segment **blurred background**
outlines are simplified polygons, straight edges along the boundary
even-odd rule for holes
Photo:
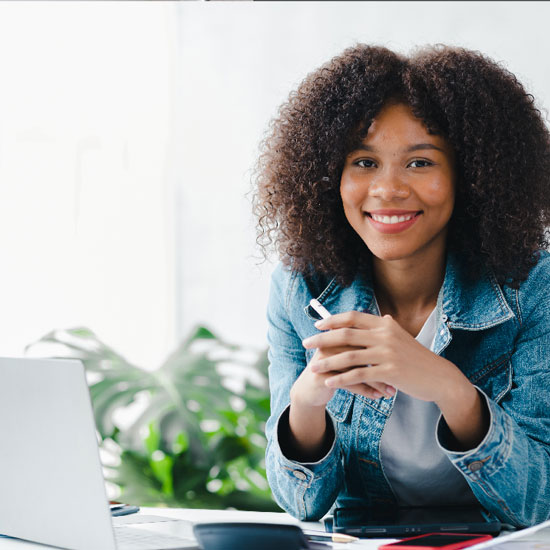
[[[25,347],[53,330],[84,326],[94,332],[74,332],[71,336],[101,340],[132,368],[157,369],[185,338],[217,339],[257,355],[254,365],[260,376],[265,370],[265,307],[273,262],[261,263],[250,205],[251,176],[260,141],[280,104],[307,73],[356,42],[378,43],[404,53],[421,44],[448,43],[478,50],[497,60],[518,76],[546,114],[550,99],[550,70],[543,53],[550,50],[550,4],[535,2],[66,2],[0,2],[0,276],[0,356],[17,356],[25,353]],[[145,424],[149,455],[161,463],[171,443],[158,441],[149,420]],[[265,379],[254,386],[264,392],[253,396],[261,404],[253,430],[261,432],[267,409]],[[209,483],[219,475],[219,466],[208,465]],[[118,406],[134,405],[140,388]],[[205,431],[214,433],[224,423],[219,419]],[[104,440],[115,439],[111,427],[105,427]],[[251,466],[262,474],[261,457]],[[211,484],[210,493],[220,491],[220,484]],[[197,326],[207,327],[211,332],[195,332]],[[258,440],[256,452],[260,457],[262,440]],[[188,447],[179,440],[180,453]]]
[[[1,2],[0,9],[0,252],[2,259],[0,355],[21,355],[24,346],[54,327],[88,325],[132,359],[154,369],[194,324],[205,323],[231,341],[263,347],[266,328],[264,309],[272,264],[259,264],[249,198],[250,178],[259,142],[278,106],[308,72],[356,41],[381,44],[406,52],[416,45],[441,42],[477,49],[502,62],[521,79],[543,107],[550,105],[550,68],[542,55],[550,46],[546,25],[550,5],[537,2],[273,2],[269,3],[85,2]]]

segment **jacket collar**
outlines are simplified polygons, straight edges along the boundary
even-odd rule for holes
[[[486,269],[481,277],[476,280],[469,279],[466,268],[455,253],[449,250],[447,253],[445,277],[438,296],[437,305],[442,321],[452,328],[467,330],[483,330],[502,323],[514,317],[514,313],[509,306],[500,287],[492,273]],[[379,314],[375,303],[372,282],[372,275],[370,271],[355,279],[350,288],[343,288],[336,284],[334,278],[323,291],[318,298],[321,303],[331,299],[335,293],[346,293],[350,292],[356,295],[356,306],[358,310],[375,314]],[[306,313],[312,317],[317,318],[314,312],[306,305]]]
[[[464,265],[453,251],[447,251],[446,271],[443,285],[438,298],[438,302],[441,306],[442,315],[448,317],[448,326],[468,330],[483,330],[502,323],[514,317],[514,314],[507,302],[501,288],[498,284],[492,272],[486,269],[478,280],[471,280]]]

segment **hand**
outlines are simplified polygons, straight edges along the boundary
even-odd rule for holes
[[[331,372],[323,372],[316,370],[312,370],[311,365],[315,365],[327,358],[347,352],[351,352],[363,349],[361,346],[353,346],[329,345],[324,347],[317,349],[310,362],[296,381],[291,391],[291,402],[299,403],[303,405],[316,406],[324,406],[332,397],[336,388],[330,388],[327,384],[327,380],[335,374]],[[360,383],[344,388],[349,391],[363,395],[368,398],[374,399],[378,399],[384,396],[389,397],[395,394],[395,388],[379,382],[373,382],[369,384],[365,383]]]
[[[326,421],[326,412],[325,405],[333,396],[336,388],[330,388],[325,384],[330,374],[312,372],[310,365],[316,361],[325,359],[334,354],[356,349],[345,346],[331,348],[327,351],[317,350],[312,359],[294,383],[290,391],[289,431],[287,456],[292,456],[300,462],[316,462],[324,456],[330,447],[334,437],[334,433],[329,427]]]
[[[331,373],[312,372],[311,365],[332,355],[356,349],[348,346],[339,346],[325,349],[327,350],[316,350],[310,362],[302,372],[293,385],[290,393],[291,403],[298,404],[304,407],[324,407],[334,394],[336,388],[331,388],[326,385],[326,381],[330,378]]]
[[[346,351],[334,353],[329,357],[314,357],[309,366],[312,373],[325,376],[324,383],[330,388],[344,388],[364,395],[361,385],[394,387],[418,399],[435,402],[439,405],[451,401],[455,390],[471,384],[456,366],[449,361],[435,354],[417,341],[389,315],[383,317],[352,311],[335,315],[316,323],[317,328],[326,331],[304,340],[303,344],[306,348],[333,349],[337,347],[348,347]]]

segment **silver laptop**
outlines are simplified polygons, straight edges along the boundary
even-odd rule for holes
[[[157,550],[199,547],[192,537],[192,525],[188,522],[169,521],[152,524],[150,531],[147,524],[117,526],[113,524],[105,488],[90,397],[82,363],[78,360],[26,359],[0,358],[0,534],[74,550],[117,550],[130,549]],[[169,535],[159,533],[164,524]]]

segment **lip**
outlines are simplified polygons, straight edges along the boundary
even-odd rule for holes
[[[402,222],[393,224],[387,224],[380,222],[375,221],[370,215],[370,213],[366,213],[366,217],[368,221],[378,232],[386,234],[392,234],[399,233],[406,230],[416,223],[422,212],[423,211],[409,211],[408,214],[413,213],[418,213],[413,218],[407,221]],[[375,215],[382,211],[374,211]],[[400,211],[402,216],[404,211]],[[381,215],[390,215],[388,214],[378,214]],[[392,215],[398,215],[397,213]]]
[[[415,214],[419,212],[423,212],[420,210],[410,210],[388,209],[379,209],[377,210],[367,211],[368,214],[383,215],[387,215],[389,216],[394,215],[401,216],[399,215]]]

